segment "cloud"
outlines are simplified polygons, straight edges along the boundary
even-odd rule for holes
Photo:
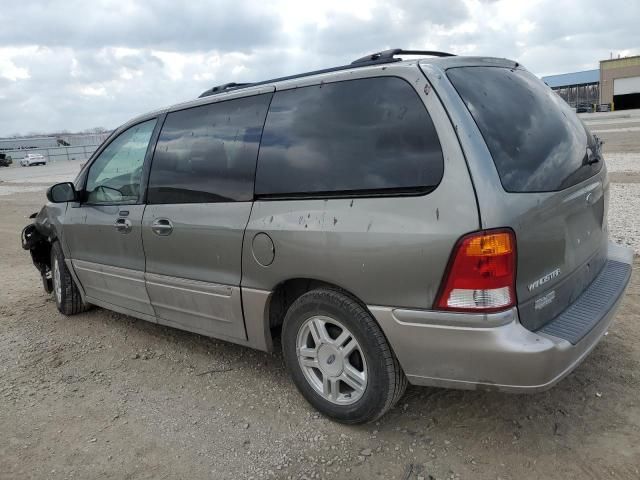
[[[224,0],[213,2],[179,2],[171,0],[119,1],[97,0],[90,2],[82,0],[25,0],[4,5],[0,17],[0,44],[23,45],[45,45],[51,47],[93,47],[118,46],[132,48],[154,48],[175,51],[209,50],[213,47],[225,50],[248,50],[257,45],[272,42],[277,35],[278,19],[277,12],[268,9],[265,2]]]
[[[464,0],[326,0],[314,3],[285,0],[228,0],[177,2],[172,0],[84,1],[76,0],[25,0],[4,3],[0,13],[0,136],[36,131],[80,130],[97,126],[112,128],[141,113],[195,97],[210,86],[230,82],[255,81],[348,63],[366,54],[394,47],[437,49],[460,54],[506,57],[518,60],[538,75],[597,68],[599,59],[608,58],[611,52],[640,53],[639,3],[615,0],[604,3],[593,0],[537,0],[529,2]],[[610,11],[622,12],[611,22]]]
[[[362,55],[389,48],[431,48],[437,46],[432,32],[438,31],[443,27],[452,27],[467,20],[469,12],[462,0],[435,0],[428,2],[417,0],[402,0],[395,2],[385,2],[372,7],[365,19],[354,14],[346,14],[338,12],[331,13],[324,24],[317,25],[311,24],[307,26],[305,37],[313,52],[331,56],[352,52]]]

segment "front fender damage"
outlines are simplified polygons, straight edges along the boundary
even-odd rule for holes
[[[51,293],[53,289],[50,266],[51,244],[47,229],[43,223],[48,223],[42,221],[42,217],[46,218],[42,210],[40,213],[31,215],[30,218],[36,218],[35,222],[28,225],[22,230],[21,237],[22,249],[29,250],[34,264],[40,273],[42,278],[44,288],[47,293]]]

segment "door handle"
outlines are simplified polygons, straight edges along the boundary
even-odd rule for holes
[[[114,225],[117,231],[124,234],[132,231],[132,223],[129,219],[123,218],[118,218],[115,223]]]
[[[151,226],[152,231],[157,235],[164,236],[170,235],[173,230],[173,225],[170,220],[163,218],[158,219],[154,220]]]

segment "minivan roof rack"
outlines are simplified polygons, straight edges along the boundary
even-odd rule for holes
[[[251,83],[239,83],[232,82],[224,84],[217,86],[215,86],[209,89],[202,93],[199,97],[200,98],[219,93],[230,90],[246,87],[252,85]]]
[[[387,50],[371,54],[353,61],[352,65],[363,63],[371,64],[371,62],[380,63],[386,63],[400,61],[401,59],[393,57],[400,54],[409,55],[418,55],[442,57],[446,57],[455,56],[455,55],[447,52],[423,50],[414,50],[392,49]]]
[[[365,56],[354,61],[350,64],[318,70],[252,83],[229,83],[213,87],[202,93],[199,98],[205,97],[233,90],[288,80],[319,74],[332,72],[354,68],[401,61],[401,58],[394,58],[399,54],[412,55],[418,55],[442,57],[456,56],[450,53],[437,51],[417,50],[390,49]]]

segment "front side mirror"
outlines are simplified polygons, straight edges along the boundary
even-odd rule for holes
[[[73,201],[77,200],[78,196],[73,183],[69,182],[65,182],[63,183],[59,183],[52,186],[48,188],[46,195],[48,200],[53,203],[61,203]]]

